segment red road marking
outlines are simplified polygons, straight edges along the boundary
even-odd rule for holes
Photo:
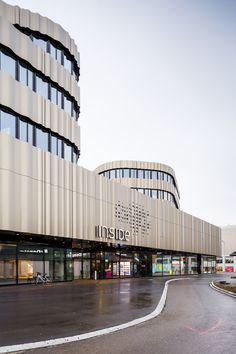
[[[185,326],[186,329],[187,327],[187,329],[199,334],[200,335],[204,335],[208,334],[208,333],[213,331],[219,327],[222,322],[221,318],[216,324],[208,329],[203,331],[199,329],[188,326]]]

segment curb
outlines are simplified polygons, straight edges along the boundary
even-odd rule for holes
[[[213,281],[209,284],[211,288],[221,293],[232,297],[236,299],[236,294],[232,292],[225,290],[219,287],[214,284],[214,281]]]
[[[54,339],[36,342],[13,345],[0,347],[0,353],[10,353],[19,351],[26,350],[41,348],[74,342],[108,334],[110,334],[142,323],[152,319],[158,316],[162,311],[165,305],[167,296],[167,292],[169,283],[180,280],[186,280],[186,279],[190,280],[194,278],[176,278],[178,279],[173,279],[166,281],[162,295],[159,302],[154,311],[147,315],[143,317],[115,326],[99,330],[94,331],[79,335]]]

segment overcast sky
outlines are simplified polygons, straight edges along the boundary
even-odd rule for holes
[[[81,156],[79,164],[92,170],[104,162],[123,159],[162,162],[174,168],[180,189],[182,210],[220,226],[230,224],[236,224],[236,22],[236,0],[58,0],[7,0],[8,3],[24,7],[48,17],[62,25],[76,41],[81,55],[81,113],[79,121],[81,128]]]

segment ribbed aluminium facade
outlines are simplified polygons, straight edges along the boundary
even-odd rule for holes
[[[180,195],[174,170],[169,166],[160,163],[136,161],[114,161],[112,162],[106,163],[96,168],[95,172],[108,178],[118,182],[139,192],[152,198],[166,200],[174,204],[179,209],[179,201]]]
[[[214,271],[216,255],[220,255],[220,228],[183,212],[179,208],[179,193],[175,173],[170,167],[160,164],[137,162],[120,162],[104,165],[92,172],[76,165],[80,152],[80,140],[79,117],[80,105],[78,81],[79,77],[79,53],[74,42],[63,28],[49,19],[0,1],[0,206],[0,284],[29,283],[33,282],[37,273],[46,273],[55,281],[73,280],[79,278],[112,278],[128,276],[191,274],[207,271]],[[134,178],[121,176],[115,181],[97,174],[114,169],[124,169],[150,171]],[[137,189],[146,190],[142,194]]]

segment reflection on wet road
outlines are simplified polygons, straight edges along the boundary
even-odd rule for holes
[[[154,319],[142,324],[113,334],[55,347],[39,349],[32,352],[35,354],[83,354],[87,353],[100,354],[106,353],[113,354],[168,354],[235,354],[236,342],[236,299],[219,293],[209,287],[209,281],[218,276],[204,276],[190,280],[186,280],[172,283],[169,287],[166,306],[161,315]],[[222,275],[225,280],[228,275]]]
[[[97,281],[84,281],[80,282],[42,285],[19,286],[0,288],[0,346],[18,344],[55,338],[74,335],[122,323],[147,314],[153,310],[156,306],[162,293],[164,283],[164,279],[153,279],[142,278],[138,279],[129,279]]]

